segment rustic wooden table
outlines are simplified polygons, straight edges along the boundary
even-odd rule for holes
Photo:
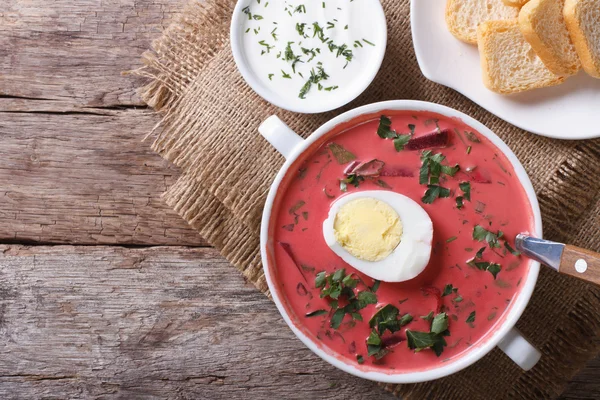
[[[140,66],[140,55],[183,6],[185,0],[1,0],[0,11],[0,398],[216,398],[372,398],[393,398],[370,382],[357,379],[334,369],[305,349],[282,321],[273,304],[240,277],[228,263],[160,200],[161,193],[178,177],[178,171],[149,150],[149,144],[140,141],[158,120],[134,92],[141,82],[119,73]],[[573,379],[563,399],[600,398],[600,358]]]

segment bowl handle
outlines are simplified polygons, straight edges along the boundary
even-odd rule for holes
[[[498,347],[521,368],[526,371],[530,370],[541,358],[541,354],[522,334],[518,329],[513,327],[502,340],[498,343]]]
[[[261,124],[258,129],[261,135],[280,153],[287,159],[291,156],[294,151],[304,140],[302,137],[297,134],[275,115],[272,115]]]

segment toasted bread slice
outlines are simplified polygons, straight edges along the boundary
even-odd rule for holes
[[[449,31],[457,38],[462,41],[473,44],[477,43],[477,26],[484,21],[493,20],[511,19],[517,18],[519,9],[505,5],[502,0],[447,0],[446,7],[446,21]]]
[[[520,29],[526,39],[548,69],[556,75],[567,76],[577,73],[581,67],[578,55],[572,42],[563,15],[565,0],[530,0],[520,11],[518,20]]]
[[[563,15],[573,43],[581,61],[584,70],[590,75],[596,78],[600,78],[600,1],[596,0],[566,0]]]
[[[519,8],[526,4],[529,0],[503,0],[503,1],[506,5]]]
[[[535,53],[520,31],[517,19],[505,21],[488,21],[480,25],[478,29],[478,43],[484,82],[485,86],[495,92],[503,94],[515,93],[560,84],[566,79],[552,73]]]

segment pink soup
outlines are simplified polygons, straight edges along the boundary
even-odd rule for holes
[[[513,249],[515,234],[533,230],[532,210],[525,192],[506,157],[486,138],[459,120],[427,112],[387,111],[381,113],[391,120],[391,128],[380,114],[365,116],[337,127],[305,153],[291,168],[283,180],[275,200],[269,234],[273,248],[271,273],[278,285],[276,289],[295,325],[322,347],[344,361],[366,370],[411,372],[429,369],[456,358],[483,341],[503,319],[528,272],[530,262]],[[400,283],[377,282],[354,269],[335,254],[324,241],[322,227],[332,203],[345,194],[366,190],[391,190],[409,197],[420,204],[430,216],[434,229],[431,259],[424,272],[413,280]],[[384,316],[394,329],[378,325],[373,316],[385,306],[399,312]],[[381,161],[360,169],[355,167],[373,160]],[[443,332],[435,328],[433,318],[442,325]]]

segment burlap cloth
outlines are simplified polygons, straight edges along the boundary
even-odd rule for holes
[[[144,56],[145,67],[135,72],[152,79],[142,90],[142,98],[165,117],[154,133],[153,150],[185,171],[180,179],[165,194],[165,201],[264,293],[268,295],[259,255],[259,225],[263,203],[271,182],[284,160],[257,132],[258,124],[275,112],[297,132],[305,136],[333,116],[362,104],[391,99],[418,99],[448,105],[476,118],[498,134],[518,156],[530,176],[539,199],[543,215],[545,236],[550,239],[568,242],[600,252],[600,140],[573,142],[551,140],[524,132],[500,120],[454,91],[428,81],[420,73],[412,46],[408,0],[382,0],[388,21],[388,47],[381,71],[366,92],[344,109],[317,115],[303,115],[286,112],[265,102],[248,87],[236,69],[229,46],[229,23],[235,2],[228,0],[191,1],[183,13]],[[405,399],[438,399],[553,398],[560,394],[568,380],[591,359],[597,355],[600,348],[600,290],[543,268],[532,300],[517,325],[543,353],[542,361],[531,371],[525,374],[499,350],[495,350],[466,370],[435,382],[409,385],[382,385]]]

